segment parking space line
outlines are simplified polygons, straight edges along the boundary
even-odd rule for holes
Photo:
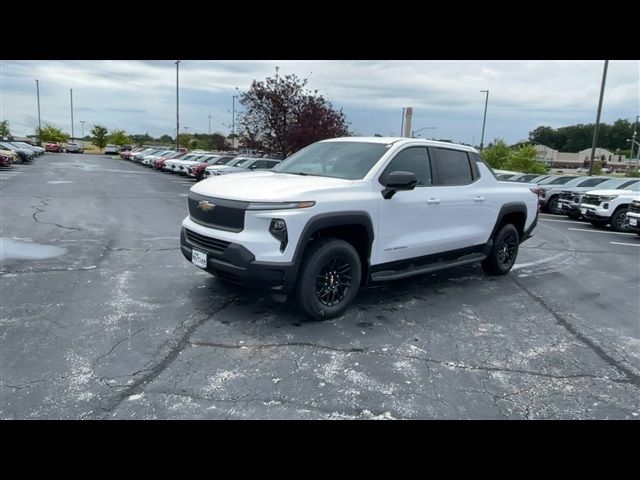
[[[593,233],[610,234],[614,234],[632,236],[637,235],[634,233],[618,232],[610,231],[606,231],[594,230],[586,229],[570,228],[569,226],[568,230],[579,231],[581,231]]]
[[[548,219],[544,218],[539,220],[543,221],[554,222],[571,223],[575,223],[584,225],[584,222],[569,220],[562,220]]]
[[[622,245],[633,246],[640,247],[640,243],[632,244],[632,243],[614,242],[612,241],[609,243],[613,244]]]

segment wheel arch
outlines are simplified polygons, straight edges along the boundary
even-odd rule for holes
[[[500,210],[489,240],[492,241],[503,226],[509,223],[513,224],[518,231],[520,241],[522,241],[525,234],[525,228],[527,216],[527,205],[523,202],[510,202],[503,205]]]
[[[296,270],[296,278],[299,273],[299,269],[306,250],[310,242],[319,238],[332,237],[344,240],[354,246],[361,260],[363,284],[365,283],[370,271],[370,259],[374,234],[373,223],[368,212],[364,211],[344,211],[346,212],[320,214],[310,218],[299,237],[292,260]]]

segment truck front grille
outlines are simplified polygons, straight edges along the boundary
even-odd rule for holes
[[[599,205],[600,203],[600,197],[596,195],[584,195],[582,199],[582,203],[584,204],[595,205]]]
[[[225,241],[201,235],[190,230],[185,229],[186,236],[189,243],[195,246],[214,253],[222,254],[224,250],[230,243]]]
[[[249,202],[236,201],[204,196],[196,193],[190,192],[188,196],[188,205],[190,217],[194,222],[210,228],[234,232],[241,232],[244,228],[245,211]]]

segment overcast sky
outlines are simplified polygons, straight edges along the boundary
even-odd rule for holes
[[[525,138],[538,125],[561,126],[595,121],[603,61],[266,61],[185,61],[180,63],[180,125],[192,132],[207,133],[210,114],[212,132],[231,133],[232,96],[249,88],[251,81],[274,75],[276,65],[282,74],[294,74],[309,79],[309,86],[329,99],[335,107],[343,109],[356,135],[400,135],[402,107],[414,107],[414,130],[430,127],[422,132],[423,136],[479,144],[485,96],[480,90],[490,90],[485,138],[485,144],[499,136],[512,143]],[[75,61],[0,61],[0,118],[9,121],[13,135],[31,135],[37,125],[37,103],[35,78],[39,80],[42,121],[71,132],[69,89],[73,89],[75,135],[80,137],[82,120],[85,135],[96,122],[110,129],[123,129],[129,133],[148,133],[155,137],[165,134],[173,135],[176,121],[176,70],[174,61]],[[601,120],[609,123],[619,118],[633,120],[640,112],[640,61],[610,61]],[[236,112],[242,108],[236,101]]]

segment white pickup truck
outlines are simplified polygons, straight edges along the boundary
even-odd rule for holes
[[[456,144],[408,138],[348,137],[317,142],[296,153],[269,171],[244,173],[211,177],[193,186],[187,197],[189,214],[182,222],[181,249],[187,260],[226,281],[265,289],[280,301],[295,294],[303,310],[314,319],[330,318],[342,314],[354,300],[360,287],[375,282],[398,279],[480,261],[484,270],[491,275],[505,275],[515,263],[519,244],[530,236],[537,223],[538,191],[530,185],[499,181],[474,148]]]

